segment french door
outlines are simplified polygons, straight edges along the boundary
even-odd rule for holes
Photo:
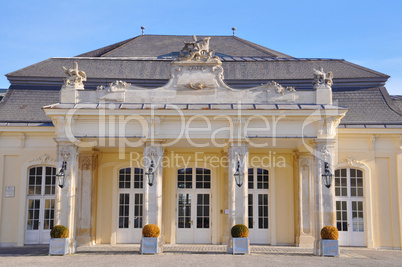
[[[25,240],[25,244],[48,244],[50,239],[50,232],[54,225],[55,188],[56,176],[56,167],[39,166],[37,167],[33,167],[28,170],[28,189],[27,202],[26,221]]]
[[[335,171],[335,185],[336,207],[336,221],[339,234],[339,244],[345,246],[366,246],[365,218],[364,205],[363,174],[361,170],[350,168],[345,168],[343,169],[339,169]]]
[[[269,205],[270,201],[269,198],[269,171],[264,169],[258,168],[249,168],[248,171],[248,217],[249,235],[250,243],[257,244],[266,244],[270,243],[270,232],[269,225],[270,219],[269,210],[270,212]]]
[[[186,168],[184,169],[179,169],[177,176],[177,222],[176,243],[211,243],[211,170],[200,168]]]
[[[142,235],[143,219],[143,169],[137,168],[124,168],[119,170],[118,203],[118,220],[117,239],[117,243],[140,243]]]

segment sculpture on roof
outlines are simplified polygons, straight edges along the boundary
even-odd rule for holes
[[[319,67],[318,71],[317,69],[315,69],[313,70],[314,74],[314,78],[313,85],[316,86],[324,85],[325,86],[332,86],[333,82],[332,81],[333,77],[333,73],[331,72],[329,72],[325,73],[322,67]]]
[[[197,40],[197,36],[193,35],[193,42],[184,42],[184,46],[180,52],[180,55],[179,60],[183,61],[184,60],[198,60],[202,59],[207,60],[213,58],[217,59],[217,57],[213,57],[213,50],[209,50],[209,43],[210,37],[207,37],[203,39],[199,40]]]
[[[84,71],[80,71],[78,68],[78,63],[76,62],[74,62],[74,67],[69,69],[63,66],[64,71],[67,77],[64,79],[65,85],[66,86],[82,87],[83,89],[83,81],[86,81],[86,74]]]

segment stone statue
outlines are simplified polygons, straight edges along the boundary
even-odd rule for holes
[[[333,83],[332,81],[333,77],[333,73],[331,72],[329,72],[325,73],[322,67],[319,67],[319,69],[314,69],[314,78],[313,85],[316,86],[323,85],[331,87]]]
[[[209,43],[210,37],[207,37],[203,39],[199,40],[197,40],[197,38],[194,34],[193,38],[194,42],[184,42],[184,46],[182,50],[180,52],[180,56],[179,60],[194,60],[207,59],[205,60],[211,59],[214,51],[209,49]]]
[[[74,68],[67,69],[67,68],[63,66],[64,71],[67,77],[64,79],[65,83],[65,86],[83,87],[83,81],[86,81],[86,74],[84,71],[80,71],[78,68],[78,63],[76,62],[74,62]]]

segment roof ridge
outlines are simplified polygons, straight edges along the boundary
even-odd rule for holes
[[[121,48],[135,40],[136,40],[142,37],[143,36],[145,35],[140,35],[135,37],[134,37],[128,40],[126,40],[128,41],[124,43],[118,46],[117,46],[114,48],[101,55],[100,57],[103,57],[108,54],[116,50]]]
[[[293,57],[288,55],[272,49],[262,46],[252,42],[246,40],[236,36],[232,36],[234,39],[245,44],[254,48],[262,52],[275,55],[277,57],[279,56],[275,54],[280,54],[285,56],[288,57]]]
[[[97,51],[101,51],[100,52],[104,49],[107,49],[108,47],[111,48],[107,50],[101,54],[96,56],[91,56],[94,57],[100,57],[107,53],[108,53],[113,50],[118,48],[140,36],[135,36],[137,37],[130,38],[116,43],[99,48],[91,51],[80,54],[74,57],[81,57],[84,55],[94,53]]]
[[[345,63],[351,65],[355,66],[357,68],[370,72],[374,74],[376,74],[382,77],[385,77],[390,78],[390,76],[386,74],[376,71],[372,69],[368,68],[362,66],[351,62],[346,60],[344,60]]]

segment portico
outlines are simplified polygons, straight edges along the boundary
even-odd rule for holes
[[[67,72],[68,78],[62,88],[60,103],[43,107],[46,115],[51,118],[56,128],[57,156],[57,169],[67,165],[64,188],[56,188],[55,222],[69,227],[72,252],[77,244],[116,243],[139,243],[142,227],[149,223],[157,224],[162,231],[164,243],[198,243],[219,244],[228,242],[230,226],[241,223],[249,226],[251,243],[268,244],[295,244],[305,247],[313,247],[323,225],[336,225],[334,186],[326,189],[321,178],[325,162],[329,163],[330,171],[334,173],[334,160],[336,156],[336,127],[348,110],[332,105],[332,73],[326,73],[321,69],[315,70],[314,91],[297,91],[292,87],[284,87],[274,81],[250,89],[234,89],[224,83],[222,62],[209,51],[209,39],[195,42],[200,48],[182,51],[182,56],[171,64],[171,78],[166,85],[153,89],[143,88],[119,81],[91,90],[84,89],[85,73],[76,68]],[[242,182],[236,181],[234,177],[236,173],[243,175]]]

